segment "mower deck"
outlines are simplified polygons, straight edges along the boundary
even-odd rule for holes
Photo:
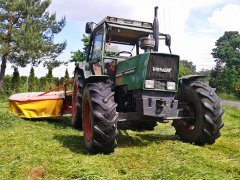
[[[71,109],[69,105],[69,101],[67,97],[71,97],[71,93],[66,93],[66,95],[64,91],[54,91],[56,92],[51,92],[44,94],[44,92],[35,92],[23,93],[15,94],[9,97],[9,108],[10,112],[11,112],[22,118],[34,118],[53,117],[57,117],[70,112]]]

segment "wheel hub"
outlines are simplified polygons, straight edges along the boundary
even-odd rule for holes
[[[191,131],[195,129],[195,121],[194,119],[195,115],[195,111],[192,104],[188,103],[190,104],[185,104],[183,108],[183,112],[182,113],[183,117],[189,117],[189,119],[185,120],[180,120],[181,123],[186,129]]]

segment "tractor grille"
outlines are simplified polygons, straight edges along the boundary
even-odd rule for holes
[[[148,65],[148,67],[146,75],[146,80],[161,80],[175,82],[177,83],[178,79],[178,74],[179,60],[179,56],[174,55],[160,54],[151,54],[150,57]]]

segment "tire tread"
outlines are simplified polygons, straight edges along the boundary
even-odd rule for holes
[[[89,92],[90,100],[92,108],[92,118],[93,116],[92,122],[93,126],[92,131],[92,139],[91,141],[93,142],[91,146],[86,146],[89,152],[96,154],[97,153],[108,153],[106,154],[113,152],[117,145],[117,141],[118,133],[117,126],[118,116],[116,112],[116,109],[117,105],[114,101],[114,97],[113,99],[114,93],[111,89],[111,85],[108,84],[103,82],[98,82],[96,83],[91,83],[87,84],[86,89]]]
[[[198,81],[194,81],[187,85],[181,85],[184,87],[181,87],[178,96],[181,98],[181,94],[183,98],[183,93],[184,95],[184,90],[189,90],[196,93],[196,95],[200,101],[203,114],[202,115],[201,132],[200,130],[198,134],[196,134],[194,139],[190,138],[188,134],[184,134],[180,126],[173,122],[173,126],[174,126],[176,130],[176,134],[179,135],[182,140],[186,142],[198,144],[197,145],[213,144],[218,137],[220,137],[220,130],[223,126],[224,124],[222,120],[222,116],[224,112],[220,105],[221,99],[216,95],[215,90],[217,89],[212,88],[206,84],[202,82]],[[181,99],[183,101],[183,100],[185,98]]]

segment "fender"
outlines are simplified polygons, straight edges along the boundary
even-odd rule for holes
[[[184,84],[188,84],[189,82],[196,81],[198,79],[207,77],[204,75],[186,75],[188,76],[184,76],[180,78],[179,79],[179,85]]]
[[[101,82],[99,81],[103,82],[107,82],[107,81],[109,78],[109,76],[105,75],[91,75],[87,77],[85,76],[84,71],[83,69],[78,66],[76,66],[74,71],[74,75],[77,71],[84,79],[84,84],[86,83]]]
[[[89,76],[89,77],[85,79],[85,83],[87,84],[88,83],[103,82],[107,82],[107,81],[109,78],[109,76],[105,75],[91,75],[93,76]]]

